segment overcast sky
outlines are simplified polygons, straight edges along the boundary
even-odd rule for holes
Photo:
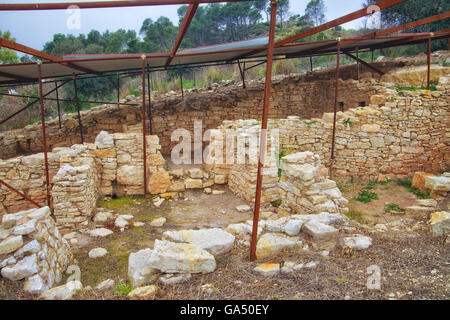
[[[107,30],[114,31],[121,28],[126,30],[133,29],[138,32],[145,18],[151,18],[154,20],[161,16],[165,16],[171,19],[174,24],[178,24],[177,10],[179,6],[172,5],[168,6],[160,6],[121,8],[89,9],[85,9],[81,10],[81,18],[80,29],[74,29],[70,30],[67,26],[67,21],[70,14],[64,10],[40,11],[24,11],[0,12],[0,31],[9,30],[16,39],[17,42],[42,51],[44,43],[51,40],[54,33],[72,34],[76,35],[83,33],[87,34],[92,28],[103,32]],[[324,0],[327,8],[326,17],[327,21],[332,20],[341,16],[362,8],[362,0]],[[290,0],[291,6],[291,13],[296,14],[303,14],[309,0]],[[66,0],[1,0],[2,3],[34,3],[38,2],[42,3],[55,2],[71,2]],[[361,19],[342,25],[346,28],[359,28],[361,25]],[[79,1],[90,1],[88,0],[76,0]]]

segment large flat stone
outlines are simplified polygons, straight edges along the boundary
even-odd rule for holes
[[[161,240],[155,240],[154,250],[150,258],[150,267],[157,269],[165,273],[209,273],[214,271],[216,267],[215,257],[205,250],[200,248],[196,245],[184,243],[177,243]]]
[[[441,236],[450,234],[450,213],[448,212],[442,211],[444,212],[436,212],[431,214],[430,225],[432,233],[435,236]]]
[[[449,192],[450,190],[450,177],[442,176],[427,176],[425,179],[425,187],[435,191],[445,191]]]
[[[303,225],[303,231],[308,234],[312,236],[313,238],[320,239],[329,237],[338,233],[338,230],[335,228],[318,221],[319,220],[310,220]]]
[[[82,290],[83,287],[80,281],[69,281],[69,282],[63,285],[56,287],[44,292],[44,293],[40,296],[46,300],[67,300],[71,298],[75,295],[75,293],[81,290]]]
[[[11,236],[7,238],[0,242],[0,255],[5,254],[7,254],[13,252],[23,246],[23,239],[21,235],[17,235],[19,236]]]
[[[6,278],[10,280],[20,280],[24,278],[29,277],[37,273],[39,269],[37,262],[37,255],[33,254],[24,258],[18,262],[14,266],[8,267],[4,267],[1,271],[1,275]]]
[[[372,244],[372,239],[369,237],[361,235],[354,235],[349,237],[345,237],[342,239],[344,248],[351,248],[357,250],[363,250],[369,248]]]
[[[152,283],[156,278],[156,277],[159,272],[150,266],[150,258],[152,253],[151,249],[147,248],[134,253],[129,254],[128,271],[128,278],[131,283],[133,287],[137,287]]]
[[[179,242],[183,242],[190,243],[196,245],[201,248],[206,250],[212,254],[215,255],[223,254],[229,252],[232,248],[234,244],[235,238],[232,234],[221,229],[215,228],[210,229],[193,230],[171,231],[167,231],[163,233],[164,237],[172,241]]]
[[[300,247],[302,243],[299,239],[281,234],[270,233],[266,233],[261,236],[257,242],[256,255],[258,259],[263,259],[271,256],[275,254],[284,249],[298,247]]]

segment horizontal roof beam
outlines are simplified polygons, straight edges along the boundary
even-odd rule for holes
[[[129,0],[127,1],[104,1],[82,2],[51,3],[4,4],[0,4],[0,11],[12,11],[45,10],[65,10],[72,5],[79,7],[81,9],[110,8],[126,7],[149,6],[172,5],[186,5],[208,3],[231,2],[245,2],[249,0],[142,0],[138,1],[134,0]]]

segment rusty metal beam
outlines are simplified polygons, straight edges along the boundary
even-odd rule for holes
[[[4,123],[10,119],[24,111],[39,101],[39,98],[37,98],[37,99],[29,103],[24,107],[7,117],[3,119],[0,121],[0,125]],[[0,93],[0,95],[15,97],[20,97],[35,98],[33,97],[25,96],[9,94],[4,93]],[[55,88],[46,93],[43,97],[45,97],[49,95],[57,89]],[[71,80],[67,80],[57,86],[59,88],[63,86],[65,84]]]
[[[284,39],[276,42],[275,46],[279,47],[285,44],[294,42],[332,28],[343,24],[372,14],[368,7],[364,8],[344,16],[321,25],[310,29],[293,36]],[[407,1],[408,0],[382,0],[374,5],[377,6],[382,10],[389,8]]]
[[[26,46],[0,37],[0,47],[4,46],[3,47],[28,54],[43,59],[58,63],[66,67],[85,73],[100,75],[103,73],[83,67],[77,65],[71,62],[63,61],[59,58],[55,56],[46,53]]]
[[[143,168],[144,170],[143,175],[144,187],[143,189],[144,193],[144,197],[147,193],[147,163],[146,142],[146,110],[145,105],[146,101],[145,96],[145,76],[146,58],[144,54],[141,58],[142,60],[142,122],[143,144]]]
[[[40,101],[41,121],[43,141],[45,166],[46,182],[47,205],[52,208],[51,202],[50,191],[50,181],[49,172],[47,143],[46,132],[45,116],[44,103],[43,95],[42,74],[41,64],[40,60],[37,64],[38,69],[39,91]]]
[[[56,80],[55,82],[55,87],[56,97],[57,107],[58,115],[59,129],[63,128],[62,127],[61,120],[61,112],[59,96],[58,91],[58,84]]]
[[[250,257],[251,262],[252,261],[256,260],[256,249],[259,218],[262,187],[262,171],[264,163],[264,158],[267,145],[267,127],[269,110],[270,94],[271,87],[272,67],[274,47],[277,8],[278,0],[271,0],[271,14],[268,49],[267,56],[267,63],[264,94],[264,100],[261,129],[259,151],[259,155],[257,176],[255,200],[252,234]]]
[[[130,0],[126,1],[104,1],[82,2],[51,3],[38,3],[16,4],[0,4],[0,11],[17,11],[40,10],[65,10],[72,5],[77,6],[81,9],[108,8],[128,7],[147,6],[176,5],[183,5],[208,3],[231,2],[244,2],[249,0],[142,0],[138,1],[134,0]]]
[[[199,4],[195,3],[196,4],[190,4],[188,8],[180,28],[179,34],[178,35],[174,46],[169,56],[165,66],[169,66],[176,54],[188,29],[189,26],[198,8]]]
[[[36,202],[27,196],[23,193],[18,190],[4,181],[0,179],[0,184],[4,185],[5,186],[21,196],[28,201],[32,203],[39,208],[41,208],[41,205],[40,205]]]
[[[80,111],[80,102],[78,96],[77,86],[76,81],[76,77],[74,74],[73,79],[73,81],[75,97],[75,102],[77,109],[78,120],[80,132],[81,144],[85,143],[84,142],[83,129]]]
[[[148,71],[147,74],[147,85],[149,108],[148,106],[149,115],[148,113],[149,123],[150,135],[153,135],[152,120],[152,115],[151,96],[151,84],[150,75],[150,71]],[[148,70],[148,66],[147,64],[147,68]]]
[[[431,37],[428,38],[427,49],[427,90],[430,90],[431,71]]]
[[[13,74],[6,72],[0,71],[0,76],[5,77],[6,77],[20,81],[25,81],[23,82],[30,81],[34,81],[37,79],[22,76]]]
[[[380,75],[384,75],[385,73],[379,69],[374,66],[373,66],[359,58],[360,57],[355,56],[350,53],[346,51],[343,51],[344,54],[353,59],[359,63],[376,72],[380,74]],[[358,66],[358,78],[359,76],[359,64]]]

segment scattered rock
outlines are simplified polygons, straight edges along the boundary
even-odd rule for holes
[[[444,212],[435,212],[431,214],[431,216],[430,221],[429,221],[432,233],[435,236],[439,236],[448,235],[450,232],[450,213],[448,212],[442,211]]]
[[[124,228],[128,226],[129,224],[128,220],[124,218],[121,216],[120,216],[116,218],[115,222],[115,226],[119,228]]]
[[[294,270],[295,262],[291,261],[286,261],[285,263],[284,261],[283,267],[281,269],[281,273],[288,274],[292,273]]]
[[[251,210],[251,207],[247,205],[239,205],[241,206],[237,206],[236,209],[237,211],[242,212],[246,212]]]
[[[214,195],[220,195],[225,193],[225,191],[223,190],[213,190],[212,193]]]
[[[170,285],[182,283],[189,281],[191,278],[191,274],[187,273],[188,274],[166,274],[162,276],[159,278],[159,282],[164,285]]]
[[[161,227],[166,223],[167,219],[164,217],[160,217],[158,218],[157,218],[151,221],[150,224],[153,227]]]
[[[322,223],[316,220],[310,220],[303,225],[303,230],[314,238],[317,239],[321,239],[329,237],[338,233],[338,230],[335,228]]]
[[[105,290],[113,288],[115,283],[114,280],[110,279],[108,279],[103,281],[95,287],[95,289],[100,290]]]
[[[259,264],[256,268],[255,266],[254,271],[264,276],[268,276],[269,277],[278,275],[280,272],[280,264],[269,263],[265,263],[263,264]]]
[[[139,251],[135,253],[131,253],[129,256],[128,267],[128,277],[133,287],[137,287],[149,284],[155,280],[159,273],[159,272],[150,266],[150,258],[152,254],[152,250],[148,248]]]
[[[221,229],[215,228],[210,229],[193,230],[171,231],[167,231],[163,233],[164,237],[165,237],[169,240],[177,242],[185,242],[190,243],[196,245],[200,248],[204,249],[214,255],[218,255],[226,253],[230,251],[234,245],[235,237],[231,234]]]
[[[129,299],[146,300],[151,300],[155,299],[158,293],[159,289],[157,286],[153,285],[148,285],[150,286],[139,287],[131,291],[128,295]]]
[[[262,235],[259,239],[257,243],[256,254],[258,259],[262,259],[271,256],[284,249],[289,248],[300,247],[302,243],[301,241],[294,237],[290,237],[280,234],[271,233],[267,233]]]
[[[95,258],[99,258],[105,256],[108,252],[106,249],[102,248],[95,248],[91,250],[90,250],[88,254],[90,258],[97,259]]]
[[[303,225],[303,221],[302,220],[298,220],[290,219],[286,224],[284,228],[284,232],[289,235],[291,236],[298,235],[300,232]]]
[[[94,218],[94,222],[100,223],[104,223],[105,222],[110,218],[112,217],[112,213],[110,212],[102,211],[97,213]]]
[[[163,198],[157,197],[153,202],[154,206],[158,208],[162,205],[161,204],[166,200]]]
[[[41,296],[43,299],[48,300],[67,300],[72,298],[78,291],[82,290],[83,287],[81,282],[77,281],[69,281],[69,282],[65,284],[51,289],[44,292]]]
[[[91,230],[87,233],[91,236],[96,237],[105,237],[110,235],[114,233],[110,229],[104,228],[98,228],[96,229]]]
[[[176,243],[157,239],[155,242],[153,253],[151,254],[149,266],[165,273],[209,273],[214,271],[216,267],[215,257],[205,250],[202,249],[195,245],[183,243]]]
[[[49,289],[41,277],[37,274],[28,278],[26,281],[24,285],[24,291],[25,291],[33,295],[37,295],[42,293]]]
[[[351,248],[357,250],[363,250],[369,248],[372,244],[372,239],[369,237],[361,235],[354,235],[350,237],[345,237],[341,240],[343,240],[343,247],[346,248]]]
[[[307,268],[311,268],[309,269],[315,268],[319,265],[319,261],[312,261],[310,262],[305,264],[304,267]]]

